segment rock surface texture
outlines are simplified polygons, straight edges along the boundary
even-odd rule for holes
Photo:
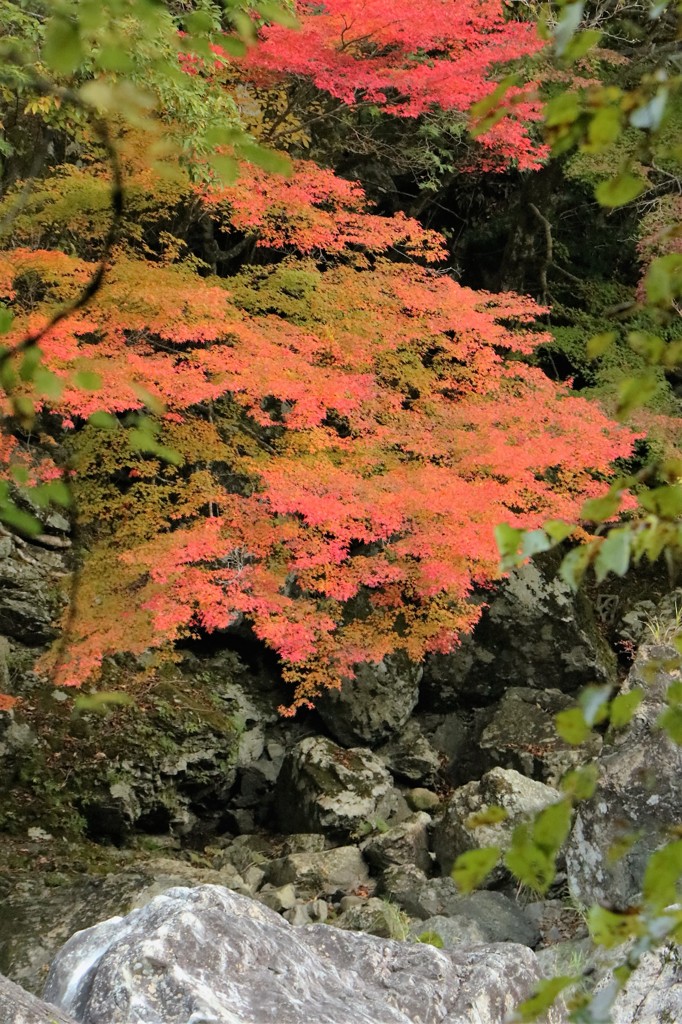
[[[347,746],[366,745],[372,747],[388,739],[400,731],[409,718],[418,700],[422,667],[411,662],[401,653],[387,657],[378,664],[364,663],[357,666],[355,679],[346,682],[340,690],[327,691],[316,703],[317,710],[335,739]]]
[[[389,773],[378,758],[369,750],[361,748],[344,749],[324,737],[309,737],[297,744],[285,758],[278,784],[279,797],[278,809],[282,831],[323,832],[334,838],[348,838],[374,818],[388,819],[396,808],[398,796]]]
[[[55,1007],[31,995],[5,977],[0,975],[0,1024],[76,1024],[73,1018]]]
[[[425,666],[423,689],[431,707],[443,710],[456,709],[463,694],[474,694],[487,700],[499,696],[510,686],[545,688],[555,687],[569,693],[591,682],[615,682],[616,664],[614,655],[599,631],[591,605],[582,593],[575,594],[557,574],[558,561],[549,558],[532,562],[514,571],[490,602],[473,634],[463,637],[461,646],[451,655],[435,655]]]
[[[284,1024],[433,1024],[446,1020],[458,1024],[499,1024],[540,977],[537,961],[530,949],[515,945],[491,945],[446,952],[421,944],[407,944],[320,926],[293,929],[271,910],[219,887],[205,886],[196,889],[174,888],[126,918],[112,920],[74,936],[58,955],[48,979],[45,995],[82,1024],[263,1024],[273,1021]],[[563,1018],[554,1012],[549,1021],[558,1024]]]
[[[682,820],[682,792],[679,781],[682,776],[682,748],[673,743],[656,723],[665,706],[665,695],[670,684],[682,680],[677,651],[667,646],[649,646],[641,649],[624,687],[626,691],[641,686],[643,698],[630,726],[605,747],[600,758],[600,783],[595,798],[580,805],[566,849],[566,866],[571,893],[583,903],[609,901],[625,905],[636,902],[649,855],[666,841],[666,831]],[[618,860],[611,859],[607,854],[614,845],[635,835],[636,839]]]

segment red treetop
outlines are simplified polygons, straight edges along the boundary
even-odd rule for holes
[[[500,66],[537,53],[545,44],[538,37],[534,24],[509,20],[501,0],[416,0],[398,5],[392,0],[327,0],[323,3],[299,0],[296,5],[300,29],[274,25],[261,29],[259,41],[240,62],[240,70],[257,85],[266,86],[291,76],[307,78],[317,87],[349,106],[362,101],[378,105],[398,117],[416,117],[434,107],[464,112],[491,91]],[[529,139],[526,124],[540,116],[539,105],[517,95],[514,110],[478,140],[505,162],[515,158],[522,169],[537,169],[547,151]]]

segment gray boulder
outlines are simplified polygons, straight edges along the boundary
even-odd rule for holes
[[[55,959],[44,994],[82,1024],[185,1024],[211,1021],[215,1024],[250,1024],[274,1020],[281,1024],[377,1024],[435,1024],[447,1019],[463,1024],[499,1024],[541,977],[535,955],[526,947],[510,944],[444,952],[425,945],[400,943],[320,925],[294,928],[266,907],[217,887],[205,886],[195,889],[174,889],[123,920],[112,920],[74,936]],[[556,1013],[549,1019],[556,1024],[563,1019]]]
[[[388,656],[379,663],[362,663],[356,667],[356,678],[344,681],[340,690],[327,690],[316,702],[316,709],[336,740],[346,746],[376,746],[399,732],[408,720],[418,700],[422,666],[411,662],[402,652]]]
[[[370,882],[367,866],[360,851],[354,845],[317,852],[293,854],[271,862],[266,869],[266,880],[277,887],[291,883],[295,884],[298,890],[304,889],[315,895],[332,895],[351,892],[359,886],[368,886]]]
[[[373,897],[367,901],[349,908],[339,915],[332,923],[336,927],[400,941],[407,939],[409,929],[409,917],[394,904],[379,898]]]
[[[497,942],[515,942],[534,948],[540,939],[539,931],[514,901],[500,892],[479,891],[466,895],[451,892],[449,900],[445,891],[440,892],[441,899],[434,902],[441,912],[425,918],[412,926],[410,934],[417,937],[424,932],[433,932],[440,935],[447,949],[455,945]],[[428,905],[436,894],[426,886],[422,894],[422,908]]]
[[[514,770],[495,768],[483,775],[479,782],[468,783],[455,791],[448,804],[444,816],[434,827],[433,848],[444,875],[449,874],[457,857],[466,851],[486,846],[499,846],[503,852],[510,847],[514,827],[558,800],[561,796],[556,789],[527,778]],[[477,826],[469,823],[470,816],[492,806],[501,806],[507,813],[507,818],[500,823]],[[492,883],[504,876],[503,868],[497,867],[488,878]]]
[[[556,731],[555,715],[574,704],[574,699],[556,689],[543,690],[524,687],[511,687],[503,696],[478,741],[480,749],[487,754],[490,765],[514,769],[527,776],[555,785],[568,770],[598,754],[602,744],[601,737],[595,734],[589,742],[577,748],[563,741]]]
[[[599,761],[600,779],[596,794],[590,801],[579,804],[573,829],[566,846],[566,866],[570,890],[577,899],[587,904],[604,901],[627,905],[637,899],[649,855],[669,838],[665,833],[682,820],[682,792],[679,781],[682,776],[682,748],[670,740],[665,732],[657,726],[657,720],[666,706],[665,695],[670,684],[682,680],[679,654],[674,648],[663,646],[642,647],[624,687],[625,691],[641,686],[645,696],[630,725],[605,746]],[[625,850],[618,860],[609,855],[609,851],[619,846]]]
[[[37,646],[53,639],[59,634],[54,621],[64,602],[59,590],[59,579],[65,575],[63,553],[56,551],[50,551],[8,535],[4,530],[0,530],[0,633],[31,646]]]
[[[428,847],[428,830],[432,819],[427,813],[419,812],[395,826],[372,836],[363,842],[361,848],[365,858],[372,866],[381,870],[393,865],[404,864],[413,864],[428,874],[432,868],[432,860]]]
[[[396,778],[409,784],[430,783],[434,781],[441,768],[441,756],[424,735],[416,721],[409,720],[399,734],[376,752]]]
[[[380,761],[371,751],[361,748],[344,749],[324,737],[308,737],[297,744],[286,756],[278,781],[277,805],[281,829],[286,832],[322,832],[335,839],[343,840],[360,833],[367,823],[377,819],[387,820],[398,804],[398,795],[393,786],[391,776]]]
[[[637,968],[615,1000],[611,1014],[612,1024],[677,1024],[682,1018],[682,955],[679,946],[667,946],[643,956]]]
[[[444,877],[424,881],[403,895],[397,902],[411,917],[420,919],[420,923],[414,926],[418,935],[420,931],[438,930],[433,923],[437,919],[447,919],[453,922],[449,934],[458,927],[463,937],[462,941],[517,942],[534,947],[540,938],[538,929],[527,917],[515,902],[501,892],[481,890],[467,895],[461,893],[451,878]]]
[[[591,682],[616,682],[616,659],[600,632],[592,607],[584,593],[575,594],[557,574],[559,558],[549,556],[531,562],[513,571],[490,601],[472,635],[463,637],[460,647],[450,655],[434,655],[425,665],[422,692],[425,702],[435,710],[456,710],[464,698],[474,695],[484,699],[494,699],[510,686],[545,688],[551,686],[570,693]]]
[[[74,1019],[52,1005],[48,1004],[25,991],[0,974],[0,1024],[76,1024]]]

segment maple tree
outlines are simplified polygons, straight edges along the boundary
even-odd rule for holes
[[[295,7],[299,25],[266,25],[259,31],[259,42],[237,61],[240,78],[263,90],[282,82],[307,82],[345,106],[369,105],[393,116],[415,119],[434,108],[466,114],[472,105],[490,93],[504,66],[535,56],[544,46],[533,23],[513,19],[504,5],[495,0],[422,0],[398,7],[387,0],[328,0],[323,4],[297,0]],[[479,135],[479,166],[500,169],[513,160],[522,170],[538,169],[548,151],[532,134],[529,126],[541,116],[534,83],[510,86],[507,92],[508,105],[503,117]],[[269,134],[285,119],[280,112]],[[213,49],[220,58],[228,57],[217,44]]]
[[[94,301],[53,326],[40,341],[40,373],[24,373],[17,359],[4,411],[19,438],[22,419],[37,413],[47,454],[39,470],[50,487],[49,432],[71,453],[68,469],[86,544],[68,653],[61,649],[44,660],[64,686],[93,678],[109,653],[163,648],[192,631],[223,629],[242,616],[278,655],[293,690],[291,711],[352,674],[357,662],[381,659],[398,648],[417,661],[430,651],[451,649],[480,613],[468,596],[498,574],[493,528],[500,519],[533,529],[549,517],[574,519],[584,501],[595,495],[613,460],[630,453],[633,435],[611,423],[598,408],[552,382],[526,359],[549,338],[534,324],[542,309],[524,296],[471,291],[445,270],[427,270],[446,256],[445,240],[402,213],[387,217],[372,209],[361,186],[310,160],[293,159],[289,178],[249,163],[247,142],[231,147],[222,135],[203,175],[194,166],[153,168],[140,159],[136,128],[127,127],[118,141],[128,197],[111,263]],[[415,118],[434,104],[462,111],[487,91],[503,63],[539,51],[533,26],[508,19],[496,3],[424,0],[396,14],[377,2],[332,1],[323,8],[299,5],[300,31],[268,24],[245,56],[219,51],[181,59],[184,74],[230,92],[236,74],[257,96],[278,78],[302,79],[351,107],[361,102],[382,106],[388,115]],[[0,260],[0,297],[14,319],[3,341],[10,349],[83,290],[107,232],[108,173],[86,132],[86,162],[55,167],[10,219]],[[535,110],[524,98],[481,139],[490,154],[530,169],[543,157],[527,132]],[[212,173],[225,162],[240,171],[228,186]],[[262,266],[243,266],[248,246]],[[2,204],[10,208],[22,184]]]
[[[630,452],[631,435],[610,423],[596,406],[571,395],[519,358],[548,339],[531,325],[541,309],[523,296],[474,292],[416,264],[388,262],[380,253],[408,245],[428,260],[440,257],[440,241],[413,221],[367,214],[361,188],[302,164],[300,178],[290,183],[255,170],[234,190],[201,190],[206,210],[220,221],[231,215],[233,227],[261,231],[261,245],[275,249],[299,247],[300,253],[272,267],[247,269],[234,278],[201,281],[191,266],[161,266],[120,252],[94,305],[63,321],[42,343],[44,369],[60,384],[60,396],[41,400],[73,433],[75,484],[83,526],[99,523],[80,583],[78,623],[57,681],[76,685],[91,675],[108,653],[165,644],[194,629],[226,628],[239,614],[248,617],[256,634],[279,654],[286,678],[295,685],[292,709],[352,673],[354,664],[402,649],[416,661],[429,651],[450,649],[480,613],[467,599],[473,586],[496,576],[493,525],[511,514],[519,525],[537,526],[549,515],[570,517],[597,489],[612,460]],[[56,300],[66,300],[91,271],[87,262],[50,250],[15,249],[0,258],[0,290],[18,314],[8,341],[39,321]],[[83,428],[84,419],[103,410],[118,415],[158,404],[158,452],[136,450],[136,427]],[[22,310],[22,280],[37,274],[41,300]],[[100,388],[87,392],[73,382],[84,368],[101,376]],[[326,267],[303,255],[326,256]],[[273,204],[275,193],[293,202]]]

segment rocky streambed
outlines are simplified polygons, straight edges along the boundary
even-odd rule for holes
[[[0,613],[6,636],[2,671],[23,704],[0,716],[0,820],[7,836],[0,855],[0,969],[10,980],[0,985],[0,1024],[167,1024],[385,1021],[501,1024],[545,973],[608,972],[608,961],[592,954],[583,911],[592,901],[636,902],[647,856],[682,819],[681,755],[656,726],[669,681],[679,678],[679,656],[667,643],[676,612],[673,596],[658,603],[603,594],[597,603],[572,595],[551,566],[527,566],[509,579],[492,599],[475,634],[453,656],[434,657],[422,670],[396,655],[378,666],[361,666],[357,682],[323,698],[314,712],[289,722],[277,712],[283,693],[271,664],[233,637],[222,648],[185,650],[159,677],[137,687],[134,704],[111,704],[94,694],[79,705],[71,694],[45,687],[29,669],[36,646],[45,641],[54,601],[49,583],[60,564],[53,551],[36,557],[29,582],[10,566],[17,553],[9,544],[0,572],[26,586]],[[516,886],[497,868],[482,890],[463,896],[449,875],[457,855],[480,846],[508,847],[515,825],[559,799],[558,783],[568,768],[591,759],[598,763],[602,781],[596,798],[581,805],[559,860],[557,881],[544,899]],[[557,737],[553,716],[571,705],[582,684],[644,685],[645,695],[629,731],[595,736],[587,747],[575,748]],[[666,949],[645,961],[616,1003],[616,1024],[682,1021],[682,974],[676,949]],[[493,804],[507,810],[506,820],[475,827],[471,817]],[[627,675],[606,638],[609,634],[637,653]],[[103,688],[122,689],[128,666],[113,662]],[[609,859],[609,850],[629,836],[620,860]],[[558,1007],[550,1021],[567,1019]]]

